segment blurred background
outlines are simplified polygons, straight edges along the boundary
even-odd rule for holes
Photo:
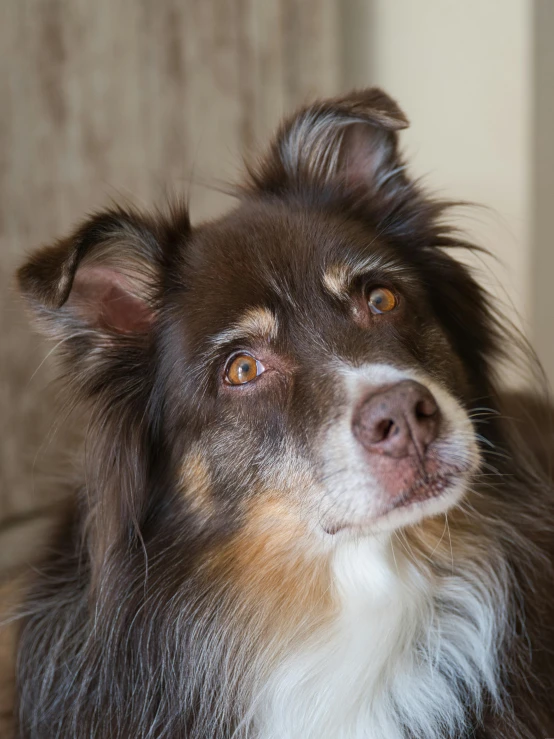
[[[483,204],[463,215],[463,226],[500,260],[476,263],[480,276],[534,343],[550,377],[554,380],[554,345],[551,328],[554,317],[554,258],[550,235],[554,201],[554,0],[200,0],[3,0],[0,33],[0,508],[0,561],[10,566],[37,539],[39,522],[29,522],[26,536],[9,526],[64,492],[50,481],[64,472],[62,459],[75,441],[58,410],[64,389],[52,385],[54,365],[44,344],[30,330],[11,283],[14,270],[29,250],[66,232],[88,212],[116,198],[147,206],[163,201],[166,194],[190,194],[193,222],[215,215],[231,204],[213,185],[237,177],[242,155],[256,150],[285,113],[309,99],[361,86],[380,85],[398,100],[413,124],[401,137],[413,170],[441,194]]]

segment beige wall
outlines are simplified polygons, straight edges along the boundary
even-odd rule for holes
[[[532,242],[531,301],[532,338],[539,351],[551,382],[554,387],[554,208],[554,2],[550,0],[536,0],[534,23],[534,84],[532,158],[533,167],[532,210]]]

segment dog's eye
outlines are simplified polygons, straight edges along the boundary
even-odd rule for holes
[[[256,359],[252,355],[244,353],[245,354],[236,355],[229,360],[225,372],[225,379],[228,384],[233,385],[243,385],[254,380],[262,374],[265,370],[264,366]]]
[[[397,305],[397,298],[391,290],[383,287],[378,287],[370,290],[367,297],[369,308],[373,314],[379,314],[392,311]]]

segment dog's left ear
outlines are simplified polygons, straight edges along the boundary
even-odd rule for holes
[[[397,131],[409,126],[408,120],[395,101],[378,88],[371,88],[333,99],[321,101],[301,110],[284,122],[277,134],[268,153],[262,160],[258,168],[252,168],[250,172],[252,183],[256,189],[279,194],[287,190],[338,184],[349,190],[362,188],[376,192],[399,171],[397,148]]]

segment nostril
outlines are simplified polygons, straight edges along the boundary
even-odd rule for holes
[[[376,443],[384,441],[394,435],[395,431],[395,422],[391,419],[384,419],[375,425],[374,443]]]
[[[416,381],[406,380],[373,393],[370,397],[365,399],[357,409],[353,419],[353,432],[357,439],[369,452],[382,454],[397,458],[412,456],[423,458],[429,445],[437,438],[441,423],[441,413],[435,398],[427,388]]]

